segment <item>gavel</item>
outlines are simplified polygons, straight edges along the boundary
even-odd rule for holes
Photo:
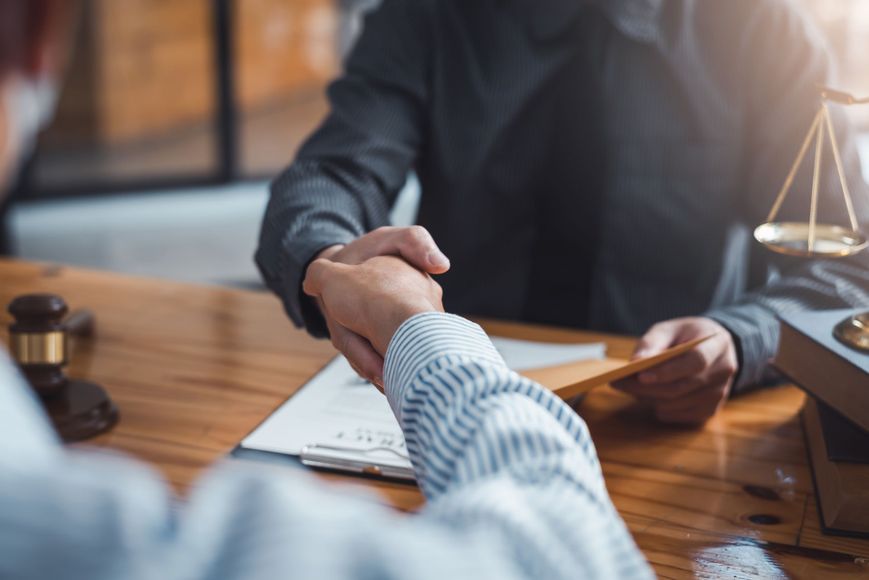
[[[10,303],[8,310],[15,320],[10,326],[10,349],[12,356],[39,397],[61,438],[68,442],[91,438],[112,428],[118,420],[118,410],[104,389],[94,383],[66,378],[64,370],[70,359],[72,336],[91,336],[94,332],[94,317],[90,311],[78,311],[64,319],[69,309],[61,297],[50,294],[31,294],[18,297]]]

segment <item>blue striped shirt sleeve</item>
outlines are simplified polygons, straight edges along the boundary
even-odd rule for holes
[[[528,577],[564,578],[579,577],[621,578],[650,576],[650,571],[610,500],[587,426],[573,411],[549,391],[509,370],[482,329],[465,319],[448,314],[428,313],[411,318],[395,333],[386,356],[385,381],[387,396],[404,432],[419,482],[430,502],[427,512],[459,529],[477,525],[498,531]]]

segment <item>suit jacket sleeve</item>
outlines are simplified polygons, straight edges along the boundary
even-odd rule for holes
[[[306,266],[320,250],[336,244],[345,244],[368,231],[388,224],[390,207],[403,186],[423,142],[423,112],[426,100],[431,19],[426,1],[386,0],[366,18],[364,31],[346,63],[345,72],[328,90],[331,111],[322,125],[302,147],[295,162],[273,182],[255,259],[266,283],[283,301],[286,310],[297,326],[306,326],[312,334],[324,337],[326,330],[318,310],[300,292]]]

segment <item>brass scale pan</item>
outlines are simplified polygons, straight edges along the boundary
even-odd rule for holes
[[[869,240],[860,230],[844,171],[831,116],[826,101],[830,101],[845,105],[869,104],[869,98],[859,99],[847,93],[822,86],[822,106],[811,127],[804,143],[766,222],[755,229],[754,234],[756,240],[771,250],[783,254],[800,257],[840,258],[854,255],[869,246]],[[818,195],[825,128],[830,141],[850,221],[850,228],[838,225],[816,223]],[[776,222],[775,218],[792,185],[795,176],[804,159],[813,138],[817,141],[816,145],[811,206],[809,222]],[[836,339],[853,349],[869,353],[869,311],[849,317],[837,324],[833,332]]]

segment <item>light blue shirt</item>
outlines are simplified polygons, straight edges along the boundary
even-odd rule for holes
[[[420,485],[429,501],[419,515],[406,517],[358,496],[359,492],[338,493],[301,470],[295,475],[268,466],[228,464],[217,467],[192,488],[189,501],[179,502],[159,475],[143,465],[124,458],[64,449],[52,432],[40,408],[7,359],[0,360],[0,579],[225,579],[254,580],[268,578],[328,579],[585,578],[646,578],[654,576],[610,501],[586,424],[550,392],[509,370],[481,328],[457,316],[425,313],[405,322],[393,338],[386,357],[385,382],[388,399],[402,426]]]

